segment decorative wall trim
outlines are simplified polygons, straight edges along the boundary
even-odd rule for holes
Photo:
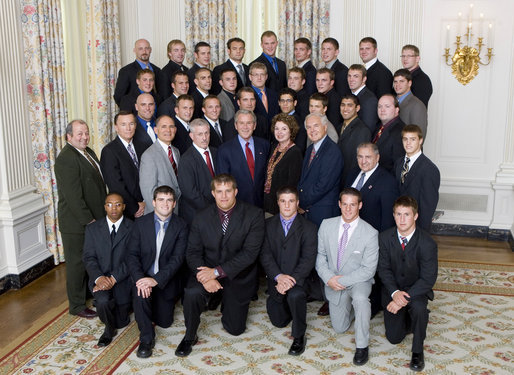
[[[48,272],[55,267],[53,256],[51,256],[39,263],[31,267],[18,275],[16,274],[9,274],[2,278],[0,278],[0,295],[11,289],[19,289],[23,287],[41,276]]]
[[[446,224],[440,223],[433,223],[431,227],[431,234],[436,235],[454,236],[465,237],[482,238],[493,241],[501,241],[508,242],[512,251],[514,251],[514,238],[512,233],[510,230],[498,229],[493,229],[486,226],[472,225]]]

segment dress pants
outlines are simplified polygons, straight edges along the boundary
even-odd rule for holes
[[[372,285],[371,281],[368,281],[355,284],[340,292],[341,296],[338,305],[329,300],[330,317],[334,330],[338,333],[344,333],[350,326],[355,315],[355,324],[354,324],[356,348],[364,348],[368,347],[369,341],[369,331],[371,311],[371,305],[369,299]]]
[[[112,334],[115,329],[126,327],[130,321],[129,317],[130,313],[131,304],[129,303],[117,305],[113,295],[113,289],[117,287],[115,286],[110,290],[101,290],[93,293],[97,312],[100,319],[106,326],[106,331]]]
[[[390,343],[397,344],[401,342],[409,332],[413,332],[412,353],[419,353],[423,352],[423,345],[429,318],[428,306],[428,299],[425,295],[412,298],[407,306],[401,309],[395,314],[388,312],[386,308],[391,300],[391,298],[383,288],[382,297],[384,312],[384,320],[386,336]]]
[[[133,307],[137,324],[140,332],[140,343],[150,344],[155,337],[155,331],[152,322],[161,327],[166,328],[170,327],[174,320],[175,296],[168,299],[165,296],[163,291],[157,287],[153,287],[150,297],[146,298],[137,295],[137,287],[134,286],[133,291]]]
[[[250,301],[255,289],[250,290],[247,298],[241,298],[241,291],[229,280],[226,278],[219,281],[223,288],[222,290],[221,309],[222,316],[221,321],[224,329],[232,335],[237,336],[243,333],[246,328],[246,323]],[[205,311],[208,299],[212,294],[206,291],[201,283],[199,283],[194,275],[192,275],[184,292],[184,298],[183,307],[186,329],[185,340],[192,340],[196,337],[198,328],[200,323],[200,317],[203,311]]]
[[[307,302],[307,296],[305,291],[302,286],[295,285],[294,287],[287,291],[283,299],[279,301],[275,298],[271,296],[267,298],[267,310],[271,323],[275,326],[281,328],[287,326],[292,319],[292,336],[295,338],[299,338],[305,335],[307,325],[306,322],[306,316],[307,310],[306,306]]]
[[[88,276],[82,258],[84,239],[84,233],[61,233],[66,264],[66,288],[69,305],[69,313],[75,315],[82,311],[86,308],[87,290],[87,286]]]

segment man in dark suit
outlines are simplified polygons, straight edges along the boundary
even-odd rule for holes
[[[221,92],[222,88],[219,81],[221,80],[221,74],[224,70],[229,69],[236,72],[237,82],[236,91],[245,86],[248,85],[249,79],[249,67],[242,62],[245,52],[245,42],[240,38],[236,37],[228,40],[227,43],[227,51],[229,58],[226,62],[215,67],[212,72],[212,79],[213,81],[211,93],[217,95]]]
[[[367,71],[367,86],[375,95],[378,98],[387,93],[393,93],[392,84],[393,79],[391,71],[382,63],[378,60],[377,55],[378,51],[377,42],[373,37],[364,37],[359,44],[359,54],[364,64]]]
[[[293,342],[289,350],[289,355],[299,355],[303,353],[306,343],[305,334],[307,326],[306,320],[307,308],[307,295],[304,285],[306,279],[314,268],[317,251],[317,227],[313,224],[298,214],[299,201],[297,188],[291,187],[282,187],[277,192],[277,198],[280,214],[266,220],[266,233],[260,259],[267,276],[267,288],[269,295],[266,303],[268,316],[273,325],[280,328],[285,327],[292,321],[292,330]]]
[[[187,72],[189,79],[189,84],[190,88],[189,95],[195,90],[196,86],[194,82],[196,72],[199,68],[203,68],[210,69],[211,59],[211,48],[209,44],[205,42],[201,41],[195,45],[194,52],[195,59],[193,65]]]
[[[125,327],[130,321],[129,317],[131,306],[131,292],[132,284],[125,261],[127,253],[127,246],[130,239],[133,223],[130,219],[124,218],[123,213],[125,206],[122,196],[117,193],[111,193],[106,196],[104,208],[107,216],[86,226],[83,256],[84,264],[89,276],[89,287],[94,297],[99,318],[105,325],[105,329],[98,342],[98,347],[104,347],[110,344],[117,333],[117,329]]]
[[[178,71],[187,73],[188,69],[183,63],[186,52],[185,44],[181,40],[175,39],[169,42],[167,46],[167,53],[169,60],[166,66],[164,66],[159,74],[156,78],[156,85],[157,91],[164,100],[170,97],[173,91],[171,86],[174,74]]]
[[[226,69],[219,72],[220,76],[219,83],[221,87],[221,90],[217,96],[220,102],[221,108],[220,118],[226,121],[233,121],[234,115],[239,108],[237,101],[236,88],[238,83],[237,77],[237,73],[230,69]]]
[[[404,68],[409,70],[412,76],[412,84],[411,89],[413,94],[423,102],[428,109],[428,102],[433,92],[432,84],[430,79],[426,73],[419,67],[420,55],[419,48],[413,45],[405,45],[402,49],[401,61]]]
[[[131,239],[128,245],[127,266],[134,283],[133,292],[133,306],[136,320],[140,333],[140,344],[136,353],[139,358],[146,358],[152,356],[152,350],[155,344],[155,330],[152,322],[161,327],[166,328],[170,327],[173,322],[174,309],[176,298],[180,293],[180,283],[178,279],[178,274],[185,258],[185,253],[187,246],[188,228],[184,220],[172,213],[176,203],[174,190],[168,186],[163,185],[154,190],[152,204],[155,211],[144,216],[136,221],[133,228]]]
[[[182,95],[177,98],[175,109],[175,117],[173,118],[175,125],[177,129],[176,134],[173,141],[173,145],[178,148],[181,154],[185,153],[192,144],[191,139],[189,135],[189,122],[192,120],[195,106],[194,100],[191,95]]]
[[[66,126],[66,133],[67,143],[63,148],[56,159],[55,166],[56,181],[59,201],[58,208],[59,229],[61,233],[66,264],[66,287],[69,304],[69,314],[90,318],[96,317],[96,312],[86,307],[87,276],[82,257],[83,253],[84,235],[86,225],[104,217],[104,204],[106,193],[106,188],[100,170],[99,162],[93,150],[87,147],[90,139],[88,125],[82,120],[73,120]]]
[[[405,124],[401,120],[399,116],[399,103],[395,96],[391,94],[385,94],[378,100],[378,116],[381,122],[379,127],[372,137],[372,143],[374,143],[378,146],[381,159],[381,166],[382,166],[391,173],[393,173],[394,162],[403,155],[404,152],[402,143],[401,134],[403,128]]]
[[[182,95],[186,95],[189,90],[189,81],[188,77],[186,73],[182,71],[176,71],[172,77],[172,81],[171,85],[172,91],[171,95],[159,105],[157,109],[157,113],[156,117],[161,117],[159,116],[166,115],[171,117],[175,117],[175,109],[177,98]]]
[[[301,177],[298,186],[300,201],[300,207],[305,213],[305,217],[314,223],[319,226],[323,219],[335,216],[337,215],[337,203],[340,184],[340,178],[343,167],[343,161],[341,153],[338,147],[327,135],[327,121],[326,117],[318,114],[311,114],[306,117],[305,123],[307,134],[312,143],[307,149],[303,163]]]
[[[380,232],[394,226],[394,220],[391,214],[394,201],[398,198],[399,194],[398,186],[392,174],[379,165],[380,154],[377,146],[372,143],[363,143],[358,146],[356,158],[358,162],[358,167],[350,171],[345,183],[345,187],[353,187],[361,192],[363,205],[360,211],[360,216],[367,222]],[[373,284],[370,296],[371,308],[371,318],[373,318],[378,312],[382,310],[381,297],[381,283],[378,275],[375,275],[375,283]]]
[[[119,107],[122,97],[132,91],[137,87],[136,80],[137,71],[144,69],[150,69],[157,77],[160,73],[160,68],[149,62],[152,49],[149,42],[144,39],[140,39],[135,42],[134,51],[136,57],[135,61],[121,68],[118,73],[118,77],[116,82],[115,91],[113,96],[116,103]]]
[[[133,139],[134,142],[143,145],[143,152],[155,142],[156,138],[154,129],[155,125],[155,100],[153,96],[146,93],[144,93],[139,95],[136,101],[135,107],[137,111],[137,115],[136,117],[137,123]]]
[[[358,113],[359,118],[364,122],[370,131],[371,134],[374,134],[377,128],[378,119],[377,110],[378,100],[374,93],[366,87],[365,83],[367,79],[366,74],[366,70],[364,66],[359,64],[352,64],[349,69],[347,80],[352,93],[358,97],[360,105],[360,109]]]
[[[134,88],[127,94],[123,96],[119,105],[120,110],[133,112],[135,115],[137,112],[135,105],[137,99],[140,94],[145,93],[151,94],[154,98],[157,107],[161,102],[162,100],[160,96],[155,90],[155,74],[151,70],[147,69],[142,69],[137,72],[136,78],[136,82],[137,86]]]
[[[137,126],[134,115],[130,112],[119,112],[114,119],[114,127],[117,134],[117,137],[102,149],[100,164],[105,183],[111,192],[118,192],[123,198],[125,208],[124,215],[130,219],[138,218],[144,214],[145,204],[139,186],[139,164],[142,154],[146,148],[144,144],[134,141],[133,137]]]
[[[394,173],[399,186],[400,194],[412,196],[418,203],[418,213],[417,226],[429,232],[430,230],[433,215],[436,209],[439,197],[440,173],[436,165],[427,157],[423,154],[421,149],[424,139],[421,129],[415,125],[407,125],[403,128],[402,135],[402,141],[405,152],[405,156],[398,159],[395,164],[394,169]]]
[[[287,87],[295,91],[297,96],[297,100],[296,111],[298,114],[301,121],[300,121],[299,125],[304,123],[305,118],[309,113],[309,102],[310,94],[309,96],[304,88],[305,80],[305,72],[302,68],[294,67],[288,70],[288,76]]]
[[[297,96],[296,92],[292,89],[288,88],[283,88],[279,94],[279,106],[282,113],[292,116],[296,119],[298,126],[299,130],[294,140],[294,142],[300,149],[303,155],[305,152],[307,141],[307,135],[303,121],[300,115],[296,110],[297,102]]]
[[[250,75],[249,73],[250,84],[254,91],[257,97],[255,113],[265,116],[268,122],[268,126],[271,126],[271,121],[274,116],[280,112],[278,104],[278,93],[272,89],[266,87],[265,84],[267,77],[266,67],[263,63],[255,62],[250,65]]]
[[[341,131],[338,142],[339,147],[343,156],[344,166],[341,178],[341,182],[344,183],[348,174],[352,169],[357,167],[357,147],[362,143],[371,141],[371,133],[365,124],[359,119],[358,114],[360,109],[359,100],[354,94],[347,94],[341,99],[340,111],[343,118],[343,123],[341,127]]]
[[[182,194],[181,198],[180,215],[190,225],[196,213],[205,208],[214,201],[211,191],[210,184],[215,174],[216,149],[209,147],[210,134],[209,125],[206,120],[200,119],[194,119],[190,125],[190,136],[193,142],[193,147],[190,147],[181,157],[178,176],[178,181]]]
[[[209,295],[221,291],[222,295],[221,321],[224,329],[230,334],[236,336],[245,332],[249,305],[257,286],[257,260],[264,236],[265,226],[263,211],[236,199],[238,192],[236,181],[231,175],[219,174],[212,180],[211,189],[216,202],[197,214],[192,223],[186,257],[189,266],[192,273],[186,289],[183,303],[186,333],[175,352],[177,356],[184,357],[190,354],[193,346],[198,340],[197,332],[201,314],[205,309]]]
[[[253,134],[254,135],[269,141],[272,139],[271,128],[268,123],[268,120],[266,116],[255,112],[258,98],[253,88],[249,87],[243,87],[238,91],[236,96],[237,100],[237,104],[239,108],[245,110],[250,111],[254,113],[256,118],[256,128]],[[232,136],[228,139],[231,139],[237,136],[237,131],[232,133]]]
[[[279,92],[282,88],[286,87],[287,81],[287,71],[285,62],[275,56],[277,45],[278,47],[278,42],[276,34],[272,31],[268,30],[261,35],[261,45],[263,53],[251,63],[258,62],[263,63],[266,67],[268,75],[265,86],[277,92]]]
[[[323,40],[321,50],[321,58],[325,65],[325,67],[331,69],[335,74],[335,81],[334,85],[335,89],[340,96],[343,96],[350,93],[350,89],[348,85],[347,75],[348,73],[348,67],[344,64],[338,60],[339,48],[339,44],[337,40],[330,37]]]
[[[256,126],[256,119],[253,112],[242,109],[235,114],[235,126],[238,133],[238,136],[229,141],[224,143],[219,147],[217,157],[217,165],[216,172],[233,175],[238,184],[238,196],[239,200],[262,208],[265,176],[269,151],[269,143],[265,140],[261,138],[252,136]]]
[[[235,129],[230,128],[234,128],[233,121],[227,122],[220,118],[221,108],[220,101],[216,95],[208,95],[204,100],[202,105],[203,117],[209,126],[210,134],[210,139],[209,144],[214,147],[217,148],[228,139],[231,139],[231,134],[235,133]]]
[[[406,69],[399,69],[394,73],[393,82],[394,91],[396,92],[400,107],[400,119],[406,124],[415,124],[421,128],[424,140],[426,139],[427,125],[427,110],[423,102],[414,95],[411,90],[412,82],[412,77],[410,72]]]
[[[338,135],[340,134],[342,120],[340,112],[341,97],[334,88],[335,73],[331,70],[327,68],[322,68],[317,71],[316,77],[316,84],[318,92],[326,95],[328,100],[326,115],[328,119],[334,126],[336,130]]]
[[[382,295],[382,301],[384,309],[384,319],[386,336],[390,343],[395,344],[401,343],[408,333],[413,333],[410,369],[414,371],[422,371],[424,367],[424,360],[423,345],[429,320],[428,299],[433,300],[434,294],[432,289],[437,279],[438,266],[437,245],[427,232],[416,226],[418,204],[412,197],[402,196],[395,201],[393,209],[396,226],[383,232],[379,236],[379,255],[378,272],[383,284]]]
[[[194,101],[194,106],[193,119],[203,117],[202,107],[204,98],[209,95],[212,84],[211,71],[205,68],[200,68],[196,70],[194,82],[195,82],[196,88],[192,91],[191,95]]]
[[[307,94],[307,96],[317,92],[316,83],[316,69],[311,61],[312,48],[312,44],[309,39],[302,37],[294,40],[294,51],[295,59],[297,63],[297,67],[302,68],[305,72],[305,81],[304,88]]]

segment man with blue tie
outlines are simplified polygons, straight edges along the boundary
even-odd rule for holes
[[[137,123],[134,137],[134,141],[143,145],[143,148],[141,152],[143,152],[154,143],[157,137],[154,131],[155,123],[155,109],[156,107],[155,100],[151,94],[143,93],[138,96],[135,106],[137,113]]]
[[[354,365],[364,365],[368,360],[369,330],[371,311],[369,297],[378,260],[378,232],[370,225],[359,217],[359,211],[362,206],[362,201],[360,192],[354,188],[344,188],[340,194],[339,203],[341,216],[323,220],[318,233],[318,253],[316,261],[316,269],[325,286],[326,297],[329,302],[330,317],[333,328],[338,333],[343,333],[348,330],[352,322],[352,316],[355,316],[355,336],[356,350],[353,360]]]
[[[165,185],[154,189],[152,204],[154,208],[154,212],[147,214],[135,222],[128,248],[128,253],[126,262],[134,283],[133,294],[133,306],[136,320],[140,333],[140,344],[136,354],[140,358],[150,357],[155,343],[155,330],[152,322],[161,327],[166,328],[170,327],[173,322],[173,317],[175,301],[180,292],[180,284],[177,276],[185,258],[185,253],[187,246],[188,227],[184,220],[172,213],[176,203],[175,191],[170,187]]]
[[[278,46],[278,42],[276,34],[272,31],[268,30],[261,35],[261,45],[263,53],[251,63],[258,62],[263,63],[266,67],[268,74],[266,81],[266,87],[278,92],[287,85],[287,72],[286,65],[284,61],[276,57],[275,53]]]

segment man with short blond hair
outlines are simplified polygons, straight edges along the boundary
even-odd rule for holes
[[[271,119],[280,112],[278,105],[278,93],[272,89],[266,87],[265,85],[267,77],[267,72],[265,64],[257,62],[255,62],[250,65],[250,72],[249,77],[251,86],[254,90],[258,99],[256,103],[255,113],[260,114],[267,117],[268,125],[271,125]]]
[[[338,59],[339,49],[339,44],[337,40],[330,37],[323,40],[321,47],[321,58],[324,63],[326,68],[333,70],[335,74],[335,82],[334,86],[339,95],[343,96],[350,93],[347,80],[348,69],[349,68]]]
[[[278,92],[287,85],[287,72],[286,65],[284,61],[276,57],[276,51],[278,44],[277,36],[273,31],[267,30],[261,36],[261,46],[263,51],[261,55],[251,63],[258,62],[265,64],[268,76],[265,85],[276,92]]]
[[[381,62],[377,58],[378,49],[377,46],[377,41],[371,37],[364,37],[359,43],[359,54],[364,64],[367,71],[367,86],[375,95],[378,98],[387,93],[393,93],[392,84],[393,79],[391,71]]]
[[[412,84],[411,89],[413,94],[421,100],[428,109],[428,102],[433,92],[432,84],[430,79],[426,73],[419,67],[420,55],[419,48],[409,44],[402,47],[401,61],[404,68],[409,70],[412,76]]]
[[[173,91],[171,85],[173,81],[174,72],[187,72],[188,68],[183,63],[186,53],[186,49],[185,45],[181,40],[173,39],[167,44],[167,54],[169,61],[166,66],[163,67],[160,73],[156,78],[156,87],[158,92],[164,100],[170,97]]]

